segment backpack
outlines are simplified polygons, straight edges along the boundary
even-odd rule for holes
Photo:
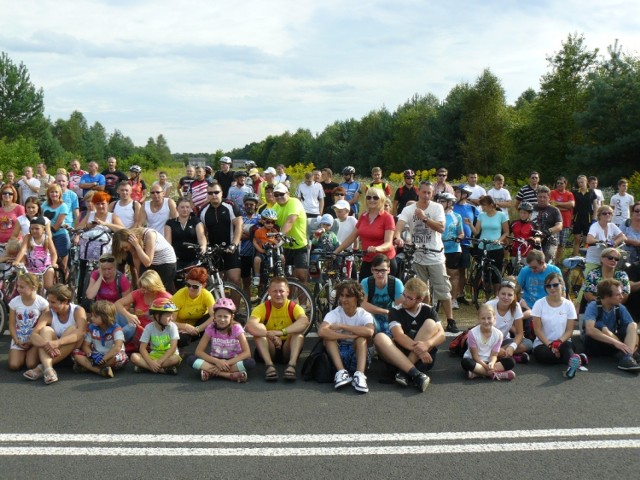
[[[111,253],[112,243],[112,235],[109,230],[101,227],[95,227],[90,230],[83,232],[81,235],[79,246],[79,256],[81,260],[92,261],[98,261],[101,256],[106,253]]]
[[[265,307],[266,311],[265,316],[265,324],[269,322],[268,321],[270,317],[272,308],[272,304],[270,299],[265,300]],[[289,317],[292,322],[295,322],[294,313],[294,309],[297,304],[293,301],[289,301],[288,311]]]
[[[621,311],[620,307],[616,305],[613,308],[615,316],[616,326],[616,332],[620,329],[622,318]],[[596,323],[601,320],[604,313],[602,304],[599,298],[596,302],[597,312],[595,321]],[[582,323],[582,330],[585,331],[584,320]]]
[[[318,339],[302,366],[301,372],[302,378],[306,381],[314,380],[319,383],[329,383],[333,382],[337,370],[329,358],[322,339]]]
[[[470,329],[466,329],[452,340],[449,345],[449,352],[451,356],[463,357],[463,356],[467,349],[467,340],[469,333]]]
[[[390,305],[393,305],[395,301],[395,283],[396,277],[389,274],[387,284],[387,291],[390,298]],[[375,294],[375,280],[373,276],[369,276],[367,280],[368,297],[367,302],[372,303],[374,292]]]

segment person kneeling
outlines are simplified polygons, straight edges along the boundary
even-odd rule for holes
[[[436,311],[429,305],[422,302],[428,293],[428,287],[423,281],[417,278],[412,278],[406,284],[400,300],[400,305],[391,309],[389,315],[389,326],[392,338],[382,332],[375,335],[374,342],[377,351],[383,360],[398,368],[395,378],[396,383],[406,387],[411,384],[417,387],[419,391],[424,392],[431,381],[425,373],[433,368],[437,351],[437,346],[445,342],[445,334]]]
[[[351,383],[355,390],[362,393],[368,393],[367,379],[364,373],[371,360],[371,356],[367,346],[367,342],[374,334],[374,320],[372,315],[364,310],[361,306],[365,296],[362,286],[353,280],[346,280],[337,285],[336,292],[340,305],[327,314],[318,330],[318,336],[322,338],[328,354],[337,369],[334,386],[337,389]]]
[[[640,372],[638,349],[637,325],[633,320],[625,306],[621,304],[623,298],[622,283],[614,279],[604,279],[597,286],[597,295],[599,299],[588,304],[585,312],[583,336],[586,353],[590,356],[604,356],[615,355],[618,360],[618,368],[625,371]]]

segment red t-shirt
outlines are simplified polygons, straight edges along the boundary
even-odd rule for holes
[[[384,237],[387,230],[395,231],[395,222],[392,215],[386,212],[377,215],[372,223],[369,222],[368,212],[364,212],[358,220],[356,227],[359,236],[361,240],[363,253],[370,246],[378,246],[384,243]],[[365,253],[363,256],[363,261],[370,262],[379,253]],[[396,254],[395,248],[393,246],[390,250],[383,252],[389,259],[393,259]]]
[[[0,207],[0,244],[5,244],[11,237],[14,228],[17,222],[17,218],[25,214],[24,206],[15,203],[15,206],[12,210],[8,212],[4,210],[4,208]]]
[[[557,190],[551,190],[550,195],[550,200],[553,202],[566,202],[575,201],[573,193],[569,191],[560,192]],[[573,209],[563,210],[559,208],[562,218],[563,228],[570,228],[572,223]]]
[[[511,225],[511,230],[514,237],[526,239],[530,238],[534,229],[532,222],[523,222],[520,220],[515,220]],[[513,257],[517,256],[518,248],[522,245],[521,250],[521,256],[524,257],[530,252],[532,248],[531,244],[523,245],[518,242],[513,242],[511,249],[511,253]]]
[[[143,290],[139,289],[132,292],[134,313],[139,319],[143,328],[147,325],[153,321],[153,319],[149,314],[149,309],[151,305],[145,303],[144,299],[144,295]],[[172,300],[172,295],[165,291],[161,291],[156,294],[154,300],[166,298]]]

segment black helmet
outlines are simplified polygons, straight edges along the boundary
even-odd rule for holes
[[[533,212],[534,209],[532,204],[528,202],[524,201],[519,204],[518,210],[524,210],[528,212]]]
[[[408,169],[403,172],[403,176],[406,178],[413,178],[415,177],[415,173],[413,170],[409,169]]]
[[[243,170],[237,170],[239,171],[235,171],[233,175],[234,177],[235,178],[242,177],[240,176],[245,177],[247,176],[247,172]]]
[[[355,168],[351,166],[346,166],[342,171],[342,175],[354,175],[355,173]]]

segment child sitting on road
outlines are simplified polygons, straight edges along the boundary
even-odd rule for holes
[[[515,374],[512,369],[516,365],[512,357],[505,357],[498,361],[498,356],[503,340],[503,333],[495,327],[496,320],[494,308],[486,303],[478,309],[478,325],[470,330],[467,339],[468,348],[463,357],[461,364],[469,379],[484,377],[496,380],[505,380],[509,381],[515,379]]]
[[[115,321],[116,313],[114,304],[101,299],[92,305],[89,325],[81,348],[73,352],[74,370],[79,373],[89,371],[107,378],[114,378],[113,370],[121,369],[127,362],[128,358],[125,352],[124,342],[125,338],[122,329]]]
[[[170,299],[161,298],[154,301],[149,310],[154,321],[150,323],[145,327],[140,340],[140,348],[139,353],[133,353],[130,360],[135,364],[134,371],[139,372],[146,370],[156,373],[165,373],[177,375],[177,366],[182,362],[178,350],[179,330],[173,320],[178,309]]]
[[[247,381],[247,371],[255,366],[255,362],[251,357],[251,351],[242,326],[234,320],[236,309],[234,302],[227,298],[219,298],[214,305],[214,321],[208,325],[196,349],[196,354],[189,356],[187,361],[195,370],[199,370],[201,381],[207,381],[211,377],[221,377],[235,382],[242,383]]]

